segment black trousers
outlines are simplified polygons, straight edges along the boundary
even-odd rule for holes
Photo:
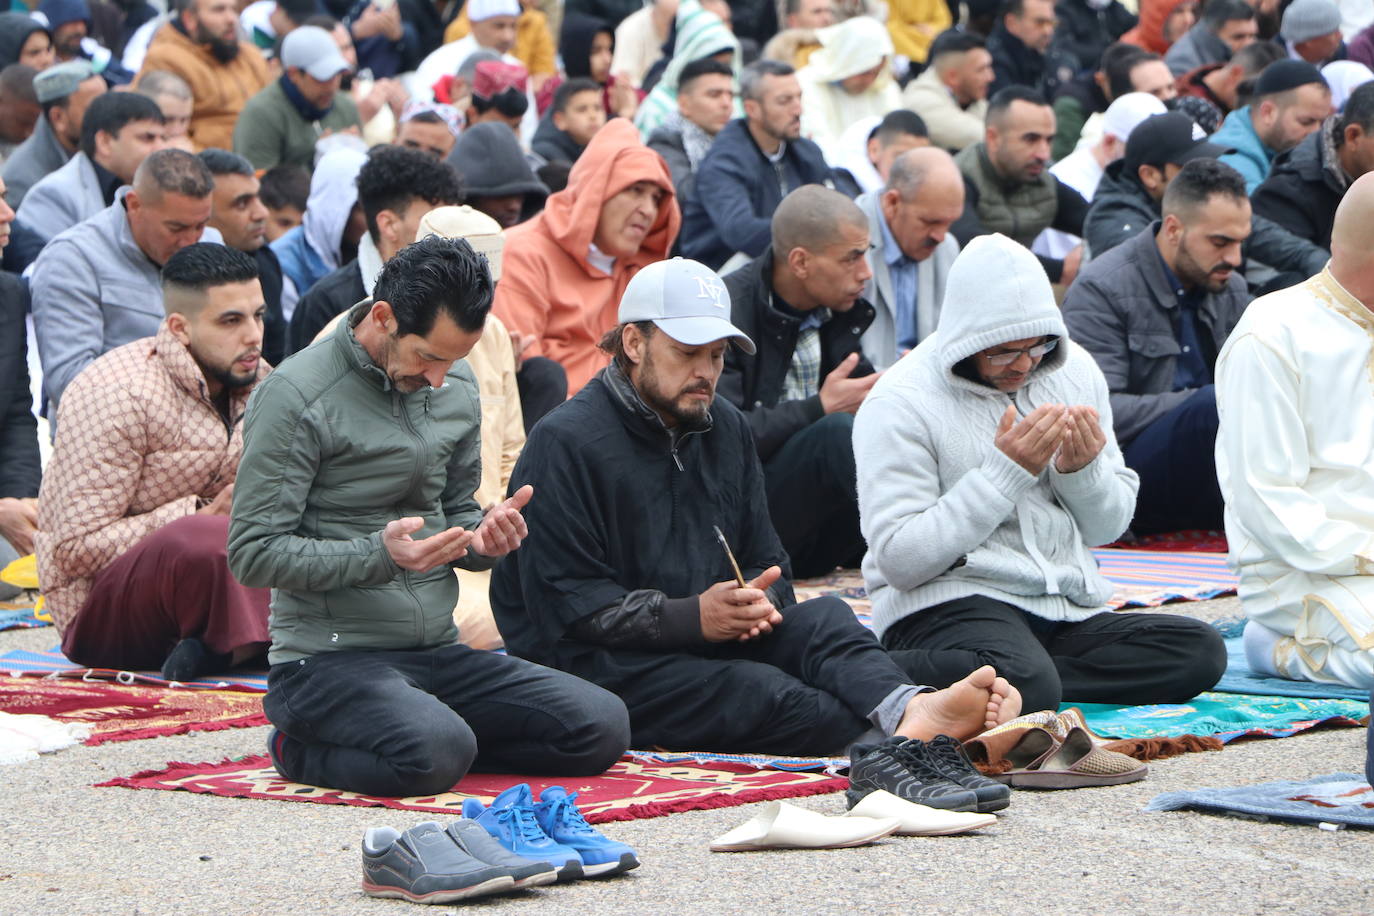
[[[839,753],[873,725],[866,717],[892,692],[911,682],[842,600],[824,596],[783,609],[783,623],[766,636],[743,643],[710,644],[687,652],[657,652],[593,648],[575,657],[568,670],[619,695],[630,712],[631,746],[726,752],[765,751],[788,756]]]
[[[858,566],[866,548],[860,529],[852,436],[854,416],[848,413],[830,414],[796,433],[764,464],[765,485],[771,520],[790,559],[794,577],[805,578],[825,575],[838,566]]]
[[[517,387],[521,399],[522,417],[527,435],[541,417],[567,399],[568,386],[566,372],[561,365],[546,357],[533,357],[526,359],[516,375]]]
[[[272,666],[263,711],[283,735],[273,749],[282,776],[293,781],[387,797],[426,795],[447,791],[472,768],[494,772],[587,776],[601,773],[617,760],[628,746],[628,722],[623,704],[609,692],[564,673],[517,658],[456,645],[427,651],[342,651]]]
[[[1012,605],[982,596],[972,596],[934,606],[906,617],[885,631],[882,643],[909,675],[935,687],[947,686],[981,665],[991,665],[1022,693],[1024,711],[1056,710],[1063,701],[1138,705],[1185,702],[1215,685],[1226,669],[1226,651],[1216,628],[1191,618],[1162,614],[1102,612],[1078,623],[1061,623],[1040,619]]]
[[[1177,407],[1141,431],[1125,449],[1123,455],[1126,465],[1138,473],[1140,481],[1136,513],[1131,527],[1136,534],[1147,534],[1191,529],[1222,530],[1224,506],[1215,469],[1215,442],[1219,424],[1214,385],[1206,385]]]

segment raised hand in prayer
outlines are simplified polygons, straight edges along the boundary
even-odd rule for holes
[[[474,534],[460,527],[454,527],[417,541],[410,536],[423,528],[424,520],[418,517],[406,517],[389,522],[383,530],[382,542],[395,563],[402,569],[419,572],[425,572],[438,567],[450,564],[464,556]]]
[[[197,514],[228,516],[231,510],[234,485],[230,483],[220,490],[218,494],[204,506],[196,510]]]
[[[1038,407],[1018,423],[1016,405],[1009,405],[999,422],[995,439],[995,446],[1033,476],[1043,472],[1063,442],[1070,419],[1070,410],[1061,404],[1052,404]]]
[[[528,529],[520,511],[529,503],[534,491],[532,486],[524,485],[506,500],[487,511],[481,523],[474,533],[470,546],[479,553],[491,557],[503,556],[517,549],[528,534]]]
[[[774,566],[765,570],[742,589],[735,580],[714,584],[699,596],[702,632],[707,641],[722,642],[735,640],[743,642],[766,634],[782,622],[782,616],[768,598],[766,591],[781,575],[780,567]]]
[[[1098,414],[1094,408],[1080,405],[1068,408],[1070,417],[1055,463],[1056,470],[1064,474],[1073,473],[1084,468],[1094,460],[1105,446],[1107,438],[1101,428]]]

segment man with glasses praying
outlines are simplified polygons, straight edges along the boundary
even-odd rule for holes
[[[1213,627],[1182,616],[1109,612],[1105,606],[1114,589],[1098,570],[1090,548],[1112,542],[1124,532],[1136,507],[1137,477],[1124,461],[1113,434],[1113,406],[1106,381],[1089,353],[1069,338],[1044,269],[1032,253],[1001,234],[974,239],[952,265],[936,332],[882,375],[858,411],[853,433],[862,531],[869,547],[862,566],[873,609],[874,630],[893,657],[934,687],[956,679],[972,664],[991,664],[1022,692],[1024,710],[1057,709],[1061,701],[1140,704],[1183,702],[1214,685],[1226,667],[1224,645]]]

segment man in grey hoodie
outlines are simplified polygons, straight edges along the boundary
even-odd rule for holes
[[[1215,628],[1177,615],[1107,613],[1104,605],[1114,589],[1098,570],[1089,547],[1112,542],[1125,530],[1134,510],[1138,482],[1115,443],[1107,386],[1091,355],[1069,339],[1044,270],[1030,252],[1000,234],[974,239],[952,266],[936,332],[883,375],[858,412],[854,433],[861,524],[869,549],[863,564],[877,636],[908,670],[930,671],[931,684],[955,680],[972,665],[991,664],[1022,692],[1025,710],[1057,709],[1062,700],[1129,704],[1182,702],[1213,686],[1226,668],[1226,652]]]

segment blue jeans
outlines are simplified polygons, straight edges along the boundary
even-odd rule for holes
[[[274,758],[281,776],[297,782],[389,797],[429,795],[447,791],[470,770],[583,777],[602,773],[622,755],[629,743],[629,722],[625,706],[613,693],[568,674],[504,655],[454,645],[431,650],[328,653],[272,666],[263,711],[284,736],[274,744]]]
[[[1136,514],[1131,527],[1138,535],[1191,529],[1222,530],[1224,505],[1216,475],[1214,450],[1218,424],[1214,386],[1206,385],[1177,407],[1145,428],[1124,450],[1124,462],[1140,476]]]

